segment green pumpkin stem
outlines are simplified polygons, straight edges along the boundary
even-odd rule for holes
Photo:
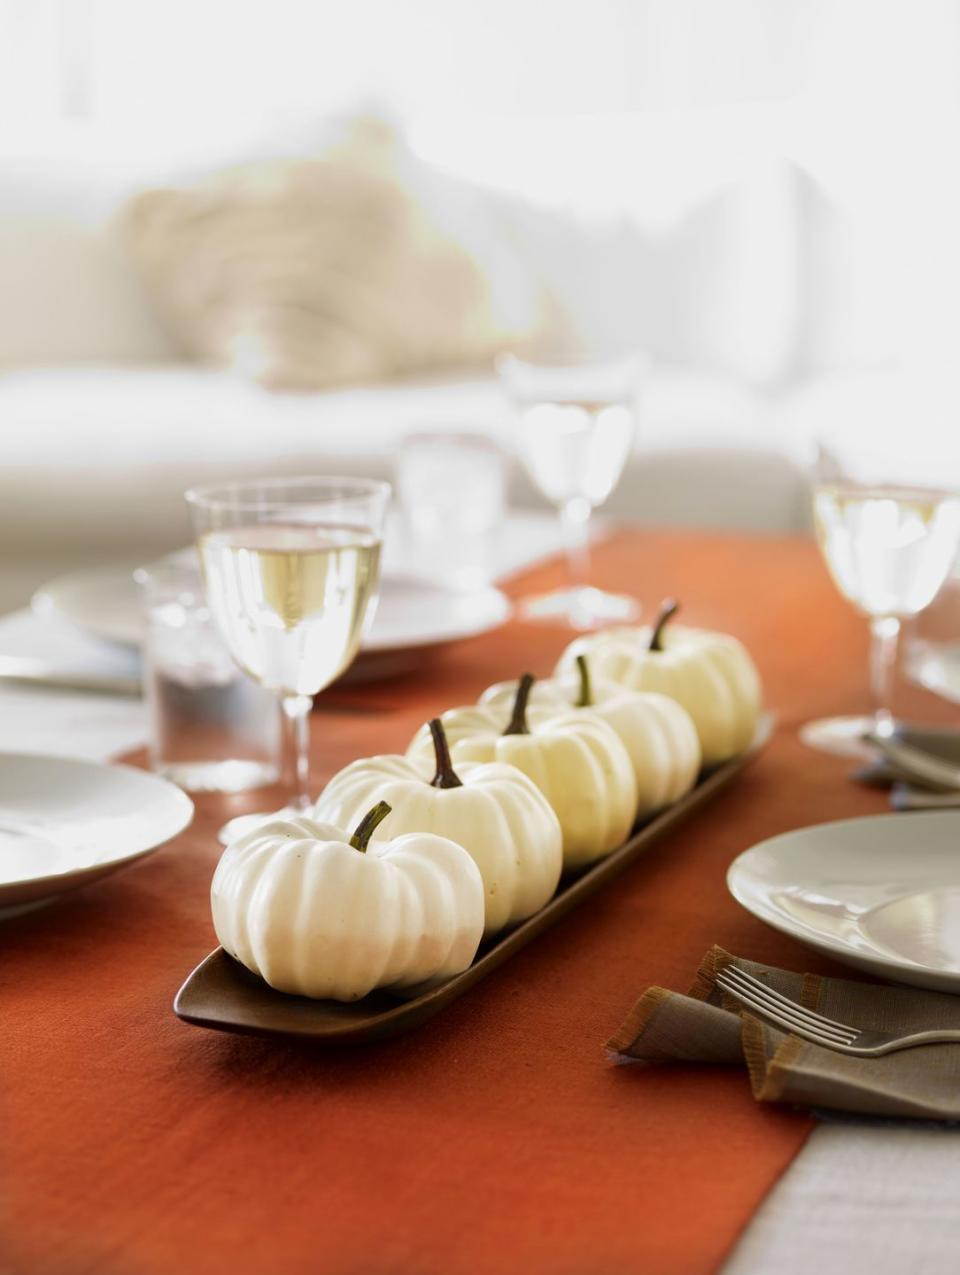
[[[428,722],[435,752],[436,764],[436,771],[431,783],[432,788],[448,789],[462,786],[462,782],[453,769],[447,738],[440,718],[435,718]]]
[[[649,650],[653,652],[659,652],[663,650],[662,639],[664,628],[679,609],[679,604],[674,599],[667,599],[662,604],[649,643]]]
[[[371,837],[376,828],[391,811],[391,807],[386,801],[380,801],[364,815],[349,841],[350,846],[362,853],[366,852]]]
[[[527,706],[531,690],[536,679],[532,674],[526,673],[520,678],[515,698],[511,717],[506,727],[502,733],[504,736],[515,735],[524,735],[530,733],[526,718]]]
[[[587,659],[585,655],[581,654],[576,657],[576,662],[580,680],[579,694],[574,707],[590,707],[593,703],[592,689]]]

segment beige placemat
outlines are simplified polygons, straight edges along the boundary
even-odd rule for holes
[[[960,1029],[960,997],[935,992],[796,973],[752,962],[714,947],[706,954],[687,995],[658,987],[649,987],[606,1047],[619,1063],[689,1062],[746,1065],[756,1100],[842,1110],[873,1115],[960,1121],[960,1044],[929,1045],[868,1059],[844,1055],[785,1034],[753,1017],[715,985],[716,972],[731,964],[752,973],[783,994],[827,1016],[863,1029],[900,1032],[940,1027]]]

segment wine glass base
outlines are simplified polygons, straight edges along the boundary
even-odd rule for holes
[[[818,719],[804,724],[798,732],[802,743],[815,750],[856,760],[874,761],[877,754],[869,745],[863,742],[863,735],[877,730],[876,718],[869,715]]]
[[[592,587],[586,586],[552,592],[523,599],[518,606],[520,617],[528,621],[551,623],[564,622],[576,629],[590,629],[609,624],[631,622],[641,615],[641,606],[633,597],[611,593]]]

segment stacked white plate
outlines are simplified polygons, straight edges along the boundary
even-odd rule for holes
[[[745,908],[775,928],[844,963],[885,978],[942,991],[960,992],[960,810],[873,816],[798,829],[760,843],[740,855],[730,867],[727,880],[730,891]]]
[[[355,668],[355,676],[380,676],[408,668],[424,648],[445,645],[479,635],[501,626],[510,615],[510,605],[504,594],[490,586],[466,592],[412,577],[386,573],[381,582],[379,602],[371,629],[364,639],[361,656]],[[98,639],[129,648],[140,646],[142,625],[137,587],[129,568],[107,567],[74,572],[49,582],[34,595],[33,609],[41,615],[56,617]]]

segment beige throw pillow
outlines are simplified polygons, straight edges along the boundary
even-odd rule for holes
[[[542,329],[547,308],[544,293],[489,199],[419,162],[386,125],[356,120],[339,142],[314,158],[278,158],[229,168],[191,185],[139,193],[124,212],[135,259],[186,350],[199,359],[239,370],[273,388],[317,389],[422,371],[487,364],[501,350],[525,345]]]

